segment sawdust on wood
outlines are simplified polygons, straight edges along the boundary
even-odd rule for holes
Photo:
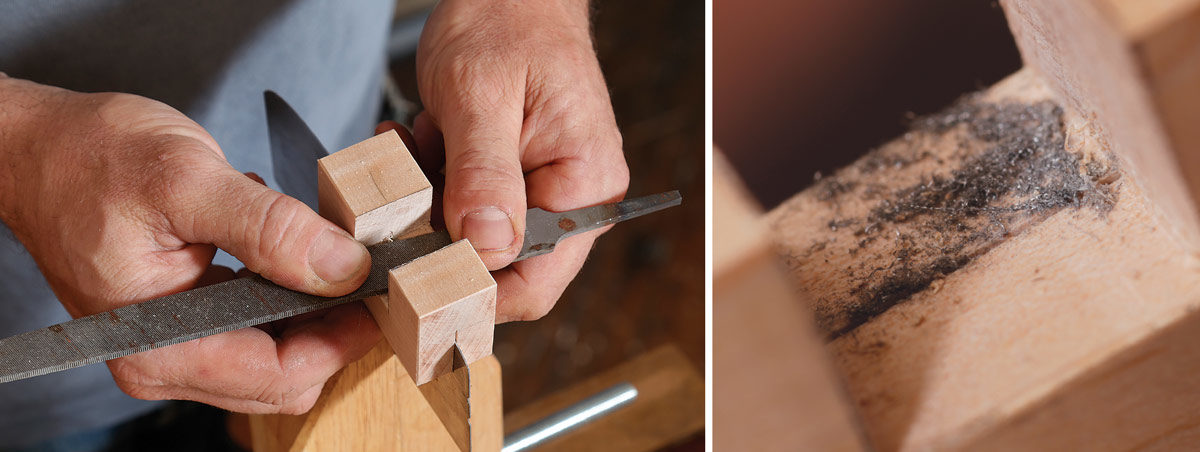
[[[866,155],[850,167],[821,179],[805,195],[826,204],[822,211],[833,214],[821,222],[828,227],[828,236],[817,239],[800,254],[785,256],[795,271],[804,272],[823,262],[848,262],[840,280],[827,285],[841,289],[811,288],[817,322],[831,340],[846,333],[970,263],[976,257],[1033,224],[1062,209],[1090,209],[1104,216],[1116,202],[1118,173],[1114,158],[1081,155],[1067,149],[1062,108],[1051,101],[989,103],[970,95],[941,113],[914,120],[910,133]],[[854,258],[837,260],[833,253],[848,253]]]

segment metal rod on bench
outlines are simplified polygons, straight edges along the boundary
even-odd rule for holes
[[[567,407],[505,437],[502,452],[515,452],[529,450],[556,437],[576,429],[631,403],[637,398],[638,390],[631,384],[622,382],[573,405]]]

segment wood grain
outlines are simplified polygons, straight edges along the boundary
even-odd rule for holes
[[[713,205],[714,235],[721,239],[714,241],[713,320],[713,397],[714,449],[719,450],[793,450],[850,451],[867,450],[861,429],[845,390],[815,329],[806,303],[798,299],[781,264],[768,247],[767,230],[760,208],[749,197],[736,174],[719,152],[714,152]]]
[[[1127,172],[1139,175],[1147,192],[1172,219],[1167,227],[1176,228],[1195,244],[1200,236],[1194,199],[1200,199],[1200,129],[1194,126],[1200,113],[1200,36],[1200,2],[1193,0],[1002,0],[1004,11],[1026,64],[1042,73],[1064,103],[1092,122],[1104,141],[1128,160]]]
[[[471,451],[471,436],[469,420],[471,416],[470,389],[470,377],[469,367],[463,366],[436,377],[429,382],[418,387],[422,394],[458,447],[462,451]]]
[[[506,414],[505,419],[505,433],[511,433],[571,405],[621,382],[628,382],[638,389],[638,397],[634,402],[572,432],[549,441],[536,450],[543,451],[647,451],[660,449],[704,428],[704,381],[695,369],[677,348],[668,345],[656,348],[624,364]]]
[[[418,387],[461,451],[499,451],[503,446],[503,428],[499,421],[503,418],[501,388],[501,370],[498,361],[490,355],[468,366],[437,377],[432,381]]]
[[[320,159],[318,165],[319,209],[321,215],[341,226],[367,246],[402,235],[412,235],[413,230],[432,231],[429,227],[433,188],[395,131],[388,131]]]
[[[386,344],[382,342],[365,357],[345,368],[330,381],[313,409],[303,417],[305,421],[288,451],[292,452],[349,450],[368,451],[413,450],[458,450],[457,446],[401,364]]]
[[[268,416],[251,416],[252,438],[255,451],[407,451],[456,451],[463,450],[444,426],[442,421],[386,343],[382,342],[364,357],[348,366],[330,380],[317,403],[308,414],[297,416],[276,415]],[[500,391],[501,377],[499,363],[490,355],[468,366],[471,377],[471,439],[474,451],[498,451],[502,446],[503,438],[500,424],[502,404]]]
[[[453,348],[457,345],[468,364],[491,354],[495,317],[496,295],[496,283],[468,241],[462,240],[392,270],[389,275],[388,304],[392,322],[397,326],[394,333],[399,336],[388,338],[394,350],[419,385],[450,371],[453,360]]]
[[[1190,368],[1191,346],[1164,346],[1174,330],[1188,331],[1200,301],[1200,261],[1184,231],[1196,227],[1165,206],[1175,201],[1133,163],[1135,156],[1119,151],[1098,123],[1072,109],[1036,71],[1023,70],[963,104],[918,123],[918,127],[770,212],[772,238],[802,294],[812,300],[819,322],[833,338],[828,343],[873,445],[880,450],[1017,450],[1064,445],[1087,450],[1128,450],[1142,446],[1177,444],[1195,436],[1197,385],[1180,380],[1175,372]],[[1160,402],[1155,415],[1130,416],[1138,399]],[[950,218],[953,227],[939,229]]]
[[[363,358],[348,365],[327,382],[311,412],[300,416],[251,416],[250,424],[255,452],[298,451],[499,450],[502,444],[501,425],[500,371],[498,362],[490,356],[491,322],[494,317],[494,281],[491,285],[492,316],[488,318],[488,328],[476,327],[475,344],[487,343],[486,350],[479,344],[469,366],[421,390],[394,350],[416,350],[419,337],[405,334],[405,326],[397,320],[396,311],[411,312],[408,300],[429,301],[414,294],[391,304],[391,294],[364,300],[386,337]],[[321,211],[328,219],[354,233],[356,238],[365,243],[417,235],[430,230],[431,187],[394,131],[390,131],[328,156],[319,165]],[[409,287],[409,281],[423,284],[428,293],[445,297],[457,293],[479,294],[478,286],[446,287],[461,282],[482,282],[478,269],[458,274],[464,266],[448,267],[444,264],[474,263],[479,261],[469,244],[462,241],[396,269],[403,287]],[[438,284],[427,278],[439,274]],[[482,273],[490,283],[491,278],[483,267]],[[468,437],[466,425],[472,426]]]
[[[490,355],[471,364],[470,407],[471,442],[473,451],[500,451],[503,446],[504,436],[503,415],[502,378],[501,367],[499,362],[494,355]]]

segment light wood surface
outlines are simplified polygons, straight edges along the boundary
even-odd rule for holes
[[[622,382],[630,383],[638,389],[638,395],[635,401],[565,435],[547,442],[539,447],[537,451],[626,451],[633,452],[658,450],[704,428],[704,380],[683,354],[675,346],[666,345],[654,349],[624,364],[506,414],[504,424],[506,433],[511,433],[573,404]]]
[[[326,384],[326,389],[309,414],[297,416],[251,416],[254,451],[455,451],[462,450],[445,428],[443,423],[387,345],[382,342],[363,358],[344,369]],[[474,417],[472,436],[475,451],[499,451],[503,440],[498,422],[486,422],[486,418],[500,418],[500,367],[494,357],[487,357],[471,365]]]
[[[322,451],[459,450],[453,440],[387,345],[381,341],[368,355],[346,367],[328,383],[317,403],[308,414],[299,416],[252,416],[252,430],[256,430],[254,437],[256,451]],[[272,432],[271,423],[278,425],[277,435],[262,435],[254,428],[256,418],[267,425],[265,431]],[[270,438],[270,443],[260,444],[260,438]],[[294,430],[296,435],[290,439],[287,434]]]
[[[738,177],[719,152],[714,152],[713,203],[714,239],[713,324],[713,395],[714,449],[719,450],[790,450],[853,451],[866,450],[864,438],[840,378],[833,369],[823,343],[814,331],[811,314],[803,301],[799,300],[781,264],[768,248],[767,229],[762,217],[762,211],[747,194]]]
[[[426,400],[460,450],[466,451],[470,450],[471,444],[470,424],[469,420],[471,416],[470,389],[470,373],[468,367],[464,366],[441,375],[418,387]]]
[[[473,451],[501,451],[504,439],[502,383],[501,365],[493,354],[476,361],[469,366],[471,371],[469,421],[471,426],[470,439]]]
[[[433,188],[395,131],[388,131],[320,159],[318,165],[319,209],[321,215],[341,226],[366,245],[371,245],[402,235],[412,235],[413,230],[432,231],[429,227]]]
[[[396,353],[419,385],[450,371],[453,358],[453,349],[457,344],[467,364],[491,354],[495,317],[496,283],[468,241],[462,240],[392,270],[389,275],[389,288],[388,299],[391,321],[397,325],[395,338],[388,338]]]
[[[1099,124],[1073,110],[1035,71],[1026,69],[960,105],[916,123],[916,128],[771,211],[771,236],[797,286],[810,301],[874,447],[880,450],[1123,450],[1180,444],[1197,436],[1200,384],[1179,375],[1195,368],[1194,346],[1173,341],[1196,336],[1195,313],[1200,304],[1200,261],[1184,231],[1195,227],[1165,205],[1176,201],[1133,163],[1137,157],[1115,147]]]
[[[1001,0],[1004,11],[1026,64],[1044,74],[1063,102],[1096,125],[1095,129],[1116,152],[1128,158],[1127,172],[1138,174],[1147,192],[1172,219],[1168,227],[1176,228],[1195,244],[1200,238],[1194,199],[1200,199],[1200,129],[1194,125],[1200,116],[1200,23],[1200,2],[1193,0]]]

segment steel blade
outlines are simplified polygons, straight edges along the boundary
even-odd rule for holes
[[[369,248],[372,256],[372,266],[368,278],[359,289],[345,296],[329,298],[311,295],[280,287],[259,276],[238,279],[162,297],[62,323],[0,340],[0,383],[22,379],[99,362],[219,333],[261,324],[385,293],[390,269],[451,244],[448,234],[443,231],[404,240],[383,243]]]
[[[272,91],[265,91],[264,95],[272,160],[273,174],[281,192],[302,201],[315,211],[318,209],[318,187],[317,160],[329,154],[327,150],[295,110],[280,96]]]
[[[562,212],[549,212],[539,208],[532,208],[527,211],[525,237],[521,253],[516,260],[520,260],[552,252],[559,241],[571,236],[675,206],[680,205],[682,197],[677,190],[625,200],[619,202]]]

